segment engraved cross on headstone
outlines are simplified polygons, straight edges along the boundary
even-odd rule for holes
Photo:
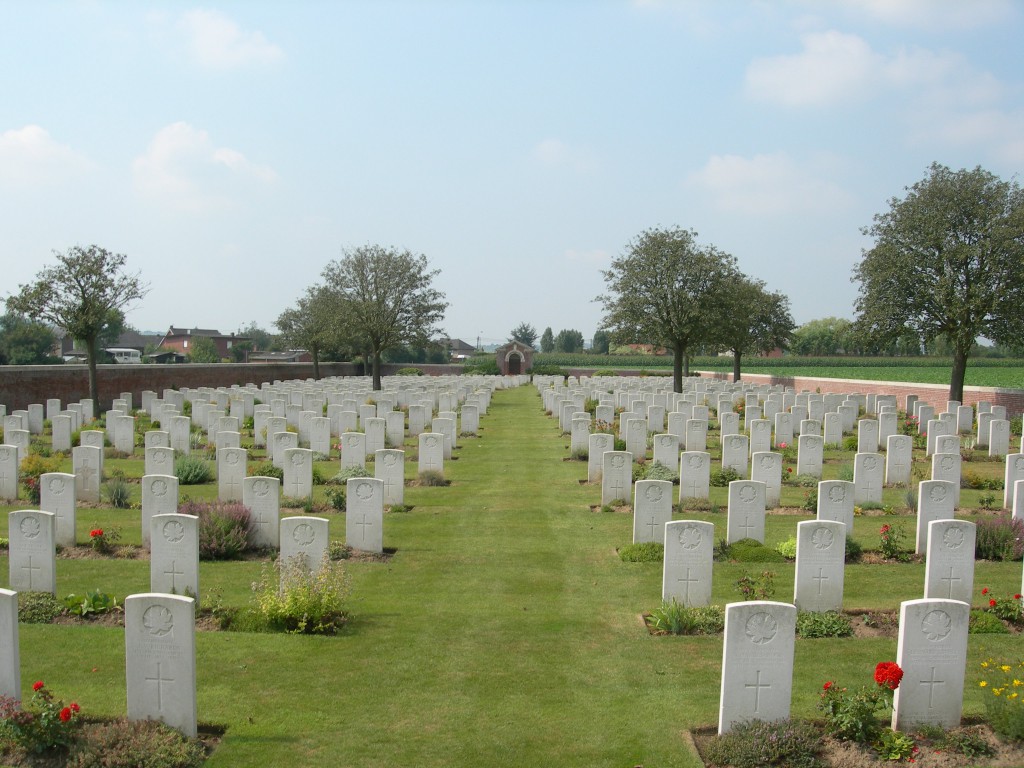
[[[957,582],[961,581],[961,577],[954,577],[954,566],[949,566],[949,575],[940,578],[939,580],[947,583],[948,592],[947,597],[948,599],[952,599],[953,582]]]
[[[830,580],[828,576],[823,575],[823,568],[819,566],[818,571],[818,575],[811,578],[817,582],[818,596],[820,597],[822,593],[822,582]]]
[[[689,601],[689,588],[690,584],[699,583],[700,579],[699,578],[690,576],[690,567],[687,566],[685,576],[677,579],[678,582],[683,584],[684,594],[684,601]]]
[[[33,556],[29,555],[27,564],[22,566],[21,569],[28,572],[28,591],[33,591],[33,571],[41,571],[41,567],[37,566],[33,566]]]
[[[372,527],[372,522],[368,522],[366,518],[366,514],[364,513],[361,519],[354,524],[360,526],[361,530],[360,532],[362,541],[366,540],[366,527]]]
[[[753,689],[754,695],[754,711],[756,714],[759,710],[759,697],[761,688],[771,689],[771,684],[767,683],[761,683],[761,671],[757,669],[755,683],[751,684],[745,684],[744,689]]]
[[[162,688],[163,684],[174,683],[175,679],[171,677],[165,677],[162,675],[161,662],[156,662],[156,677],[146,677],[143,679],[147,682],[156,683],[157,703],[158,712],[163,710],[162,701]]]
[[[177,587],[176,584],[176,576],[183,576],[185,575],[184,571],[176,570],[176,560],[172,560],[169,568],[162,573],[166,576],[170,576],[171,580],[171,587],[172,593],[176,594]]]
[[[750,518],[749,514],[744,514],[743,522],[738,526],[744,533],[744,537],[749,539],[749,531],[754,529],[757,527],[752,523],[750,522]]]
[[[946,681],[935,679],[935,672],[936,668],[934,666],[930,668],[930,677],[926,680],[921,680],[919,684],[929,686],[928,708],[933,709],[933,703],[934,685],[944,685]]]

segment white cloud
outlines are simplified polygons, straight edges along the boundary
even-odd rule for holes
[[[878,53],[860,36],[830,30],[805,34],[801,37],[803,49],[800,53],[754,59],[747,68],[745,85],[748,94],[755,99],[791,106],[823,106],[864,100],[890,90],[911,92],[915,99],[930,101],[936,100],[986,102],[999,96],[999,83],[990,74],[975,72],[960,54],[946,52],[938,53],[919,48],[903,48],[890,55]]]
[[[196,211],[229,207],[247,191],[253,181],[266,183],[276,180],[276,174],[271,168],[253,163],[237,150],[215,147],[207,132],[196,129],[186,122],[176,122],[158,131],[144,154],[134,160],[133,169],[136,188],[146,196],[183,210]]]
[[[960,29],[986,26],[1004,21],[1015,13],[1012,3],[1007,0],[931,0],[844,0],[843,9],[857,11],[874,20],[896,26],[931,29]]]
[[[197,61],[203,66],[214,69],[233,69],[250,65],[263,65],[274,64],[284,58],[284,51],[278,46],[268,41],[261,32],[241,29],[231,18],[219,11],[197,9],[184,13],[179,24],[188,36],[190,48]]]
[[[921,140],[936,139],[946,144],[960,147],[967,146],[983,147],[1001,161],[1011,165],[1021,166],[1024,161],[1024,113],[1018,112],[1009,113],[993,109],[945,116],[941,121],[922,119],[916,136]]]
[[[800,167],[785,153],[778,153],[747,158],[735,155],[716,155],[711,157],[703,168],[687,177],[687,183],[709,195],[714,206],[722,211],[757,216],[828,211],[847,206],[850,198],[839,186],[820,177],[820,172],[811,172]]]
[[[14,182],[20,184],[49,184],[65,180],[70,176],[90,170],[95,166],[88,158],[76,152],[70,146],[56,142],[47,130],[37,125],[28,125],[22,128],[9,130],[0,134],[0,181],[7,183]]]

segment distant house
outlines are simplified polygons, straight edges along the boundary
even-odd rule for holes
[[[273,352],[250,352],[247,356],[247,362],[254,363],[268,363],[287,362],[310,363],[313,361],[312,355],[306,350],[302,349],[283,351]]]
[[[459,339],[440,339],[437,343],[446,350],[449,360],[464,360],[473,356],[476,351],[476,347]]]
[[[106,349],[136,350],[140,353],[144,352],[147,346],[158,344],[161,338],[159,335],[140,333],[130,330],[122,333],[114,344]],[[67,362],[83,362],[88,358],[85,350],[79,347],[71,336],[65,335],[59,339],[59,355]]]
[[[250,341],[248,337],[238,336],[234,333],[228,334],[222,334],[219,330],[194,328],[178,328],[172,326],[160,341],[158,346],[161,351],[174,350],[187,356],[192,348],[192,343],[195,338],[203,337],[211,339],[216,347],[219,357],[224,358],[230,357],[233,346],[237,344]]]

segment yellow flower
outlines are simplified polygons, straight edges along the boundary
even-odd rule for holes
[[[1015,693],[1010,694],[1008,698],[1011,699],[1015,699],[1018,697],[1018,693],[1014,692]]]
[[[1021,680],[1015,679],[1014,679],[1012,683],[1014,687],[1018,687],[1024,684]]]
[[[985,687],[987,686],[987,682],[983,680],[979,683],[980,688],[981,687]]]
[[[989,666],[989,662],[988,661],[984,661],[982,662],[981,663],[981,667],[986,668]]]
[[[993,694],[996,696],[1000,696],[1002,692],[1002,689],[993,689]]]
[[[1009,672],[1012,668],[1008,665],[1003,665],[999,668],[1004,672]]]

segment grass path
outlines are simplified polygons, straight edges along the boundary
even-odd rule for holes
[[[298,766],[698,766],[684,744],[685,728],[716,721],[722,638],[652,638],[638,616],[660,603],[660,565],[621,563],[614,550],[631,539],[628,516],[590,511],[600,491],[578,484],[586,465],[562,460],[569,453],[556,421],[545,416],[534,387],[496,393],[479,438],[466,438],[445,471],[453,484],[446,488],[407,488],[406,500],[414,510],[386,516],[384,542],[397,553],[386,563],[351,563],[353,619],[343,635],[335,638],[204,632],[198,638],[199,721],[226,725],[229,730],[209,766],[293,765]],[[117,629],[21,625],[23,685],[42,678],[63,698],[76,698],[87,712],[114,715],[125,709],[123,633]],[[855,684],[879,660],[895,657],[895,640],[798,640],[793,711],[809,714],[825,676]],[[99,586],[110,591],[116,577],[145,580],[146,562],[61,561],[60,594]],[[847,577],[853,604],[881,601],[894,607],[921,590],[921,566],[884,566],[884,597],[870,591],[879,579]],[[228,604],[238,604],[258,570],[251,562],[203,564],[202,592],[220,584]],[[1019,638],[972,636],[972,658],[1019,649]],[[1020,563],[991,566],[985,583],[1004,589],[1020,583]],[[714,602],[731,602],[736,567],[716,564]],[[780,566],[780,597],[792,586],[792,566]],[[331,515],[331,538],[344,538],[344,517]],[[792,517],[770,522],[769,529],[796,526]],[[724,527],[724,514],[704,518]],[[969,688],[970,705],[978,709],[977,695]]]

